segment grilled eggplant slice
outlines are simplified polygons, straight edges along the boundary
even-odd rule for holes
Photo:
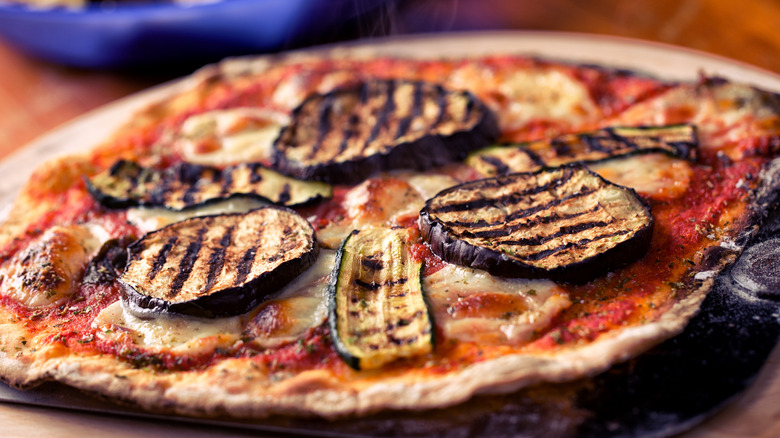
[[[469,152],[487,146],[500,135],[495,117],[488,108],[468,92],[447,90],[437,84],[398,80],[376,80],[362,83],[358,86],[310,96],[293,113],[293,121],[282,130],[274,145],[273,167],[284,173],[298,178],[324,181],[332,183],[357,183],[375,172],[403,168],[421,170],[464,159]]]
[[[494,146],[475,152],[467,159],[467,163],[486,176],[492,176],[511,173],[536,171],[544,167],[556,167],[573,162],[593,163],[617,157],[641,153],[663,153],[676,157],[693,160],[697,149],[698,139],[695,126],[686,124],[680,125],[628,127],[610,127],[591,132],[564,135],[551,139],[510,146]]]
[[[141,316],[152,313],[169,312],[202,317],[221,317],[244,313],[259,304],[310,266],[316,258],[318,251],[314,231],[306,219],[287,208],[269,205],[246,213],[196,217],[175,223],[146,235],[129,247],[127,264],[119,280],[123,287],[123,301],[132,312]]]
[[[576,164],[537,172],[511,174],[467,183],[444,190],[426,203],[419,220],[422,236],[428,241],[433,252],[449,262],[485,270],[495,275],[511,277],[544,277],[566,282],[582,282],[638,259],[645,253],[650,243],[654,221],[648,206],[630,189],[610,183],[581,165]]]
[[[164,170],[159,170],[143,167],[134,162],[122,160],[116,163],[106,171],[87,181],[88,189],[98,202],[110,208],[123,208],[135,206],[162,206],[175,210],[181,209],[238,196],[249,196],[286,206],[296,206],[312,202],[332,196],[332,187],[325,183],[296,180],[278,173],[257,163],[240,164],[222,169],[183,162]]]
[[[374,369],[399,358],[411,357],[431,352],[433,343],[433,326],[423,294],[421,278],[422,262],[413,259],[407,247],[407,231],[403,229],[372,228],[353,232],[346,238],[337,254],[336,263],[329,287],[329,322],[336,349],[348,365],[356,369]]]

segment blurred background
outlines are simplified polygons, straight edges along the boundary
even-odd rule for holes
[[[78,9],[32,9],[0,0],[0,159],[54,127],[88,111],[132,93],[192,72],[198,67],[232,55],[277,52],[301,47],[359,39],[367,40],[405,34],[491,30],[526,30],[577,32],[644,39],[706,51],[780,73],[780,3],[776,0],[589,0],[212,0],[189,5],[134,0],[94,1]]]

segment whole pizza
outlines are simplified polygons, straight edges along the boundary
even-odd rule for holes
[[[780,95],[707,74],[692,82],[673,82],[632,71],[517,55],[492,55],[425,59],[335,50],[229,60],[197,71],[180,89],[136,114],[98,148],[41,164],[21,191],[0,231],[0,377],[13,386],[26,387],[53,380],[148,410],[189,415],[258,418],[279,414],[339,418],[390,410],[436,408],[458,404],[477,394],[506,393],[541,382],[563,382],[600,373],[681,332],[696,313],[719,271],[735,260],[777,197],[780,144]]]

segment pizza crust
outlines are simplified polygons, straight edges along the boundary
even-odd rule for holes
[[[610,332],[599,337],[597,341],[546,354],[513,354],[473,364],[462,370],[445,374],[409,373],[385,379],[348,381],[341,376],[324,369],[306,371],[277,383],[269,383],[259,371],[251,381],[247,375],[248,359],[230,359],[203,371],[157,373],[149,369],[137,369],[108,355],[74,355],[53,346],[34,351],[22,346],[17,354],[0,354],[0,365],[4,379],[15,386],[26,387],[48,380],[55,380],[105,397],[140,406],[144,409],[193,416],[259,418],[280,414],[337,418],[369,414],[382,410],[406,410],[432,408],[455,405],[477,394],[509,393],[540,382],[562,382],[603,372],[614,364],[635,356],[682,331],[687,323],[696,313],[714,282],[714,275],[737,257],[742,247],[757,230],[770,204],[777,196],[780,161],[776,159],[762,175],[761,191],[755,196],[754,209],[741,227],[744,232],[723,245],[713,247],[698,268],[700,273],[708,273],[696,289],[653,322]],[[324,56],[303,54],[281,58],[269,57],[252,60],[233,60],[201,70],[190,79],[191,90],[155,105],[134,118],[118,135],[148,126],[161,114],[176,113],[198,104],[204,86],[212,91],[224,82],[240,83],[242,78],[310,59],[321,60]],[[34,176],[4,226],[6,242],[53,204],[42,204],[41,210],[26,210],[37,184]],[[13,348],[15,343],[8,340],[35,337],[14,322],[0,324],[0,339],[5,348]],[[55,184],[64,184],[93,163],[82,158],[57,161],[50,165],[54,169],[77,169]],[[121,155],[110,142],[96,150],[96,157]],[[3,310],[3,320],[13,319],[13,314]],[[331,57],[348,56],[337,51]]]

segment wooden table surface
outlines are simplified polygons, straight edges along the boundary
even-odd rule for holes
[[[780,2],[773,0],[639,0],[630,1],[592,0],[587,2],[575,0],[449,0],[405,1],[401,0],[383,13],[377,22],[363,23],[358,31],[367,37],[441,30],[485,29],[518,29],[581,32],[629,37],[661,42],[701,50],[748,63],[780,75]],[[0,159],[57,126],[112,101],[184,74],[190,70],[139,71],[90,71],[60,66],[25,56],[0,39]],[[194,437],[214,435],[242,436],[250,434],[240,431],[153,422],[0,403],[0,433],[4,437],[64,436],[73,437],[103,433],[118,437],[155,436]],[[780,437],[780,350],[776,350],[756,383],[724,411],[686,435],[690,437]]]

